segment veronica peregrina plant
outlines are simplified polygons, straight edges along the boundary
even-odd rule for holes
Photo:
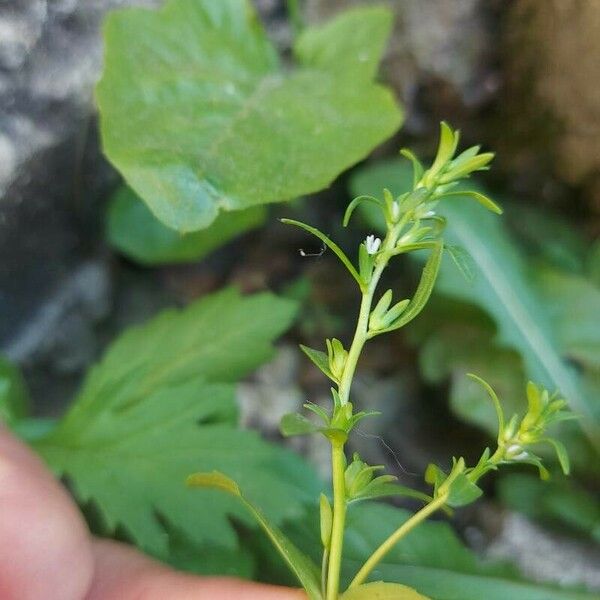
[[[457,154],[459,133],[443,122],[437,156],[427,170],[409,149],[400,152],[413,163],[413,187],[397,197],[384,188],[382,198],[359,196],[349,204],[342,223],[347,226],[354,211],[361,203],[373,203],[385,218],[386,232],[383,239],[370,234],[359,246],[357,267],[337,244],[320,231],[304,223],[287,219],[282,222],[300,227],[316,236],[337,256],[356,282],[362,297],[355,332],[349,346],[337,339],[325,340],[326,352],[302,346],[304,353],[333,383],[331,408],[327,410],[309,402],[304,407],[318,417],[314,421],[301,414],[285,415],[280,428],[285,436],[320,433],[330,441],[333,489],[332,501],[323,493],[319,501],[323,554],[321,571],[278,530],[267,523],[261,512],[246,499],[235,482],[218,472],[191,475],[189,484],[220,488],[241,498],[258,520],[312,599],[370,598],[377,589],[394,598],[416,599],[424,597],[413,590],[397,584],[366,584],[374,568],[399,540],[435,512],[469,504],[483,493],[477,482],[486,474],[504,464],[527,463],[537,467],[543,480],[549,475],[534,447],[546,443],[553,446],[565,475],[569,473],[569,461],[564,447],[546,433],[550,424],[573,418],[563,399],[530,382],[526,391],[528,407],[524,416],[515,415],[506,420],[499,398],[487,383],[475,375],[470,376],[485,388],[496,410],[498,421],[497,448],[485,449],[476,465],[469,467],[463,457],[453,458],[449,470],[430,464],[424,477],[433,488],[430,496],[397,484],[395,476],[381,473],[382,467],[368,465],[356,454],[349,461],[344,450],[349,436],[359,421],[376,413],[357,410],[351,400],[352,383],[359,358],[367,342],[375,337],[401,328],[417,317],[428,301],[436,280],[443,254],[445,219],[435,212],[439,202],[469,197],[499,215],[502,211],[490,198],[476,191],[455,190],[456,186],[474,172],[488,169],[494,154],[481,152],[478,145]],[[346,592],[340,595],[340,578],[347,507],[350,503],[389,495],[412,496],[424,502],[424,507],[407,520],[378,547],[355,574]],[[378,284],[388,264],[397,256],[423,250],[430,253],[412,298],[396,298],[392,289],[378,295]]]

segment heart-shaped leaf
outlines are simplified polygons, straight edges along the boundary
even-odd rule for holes
[[[221,211],[240,210],[255,205],[286,200],[325,188],[343,170],[359,161],[398,128],[403,117],[390,91],[373,81],[392,23],[392,13],[381,6],[350,10],[326,25],[303,31],[295,45],[296,69],[283,68],[274,48],[265,35],[248,0],[170,0],[158,11],[131,7],[111,13],[105,25],[105,69],[97,90],[103,146],[108,158],[159,219],[172,228],[187,232],[208,227]]]

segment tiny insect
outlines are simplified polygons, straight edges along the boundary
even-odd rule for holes
[[[327,245],[323,244],[318,252],[306,252],[305,250],[301,249],[299,250],[299,254],[303,257],[319,257],[323,255],[326,250],[326,246]]]

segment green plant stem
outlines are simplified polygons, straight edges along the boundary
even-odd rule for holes
[[[351,387],[356,368],[362,349],[368,338],[369,319],[375,292],[382,274],[393,252],[404,223],[402,222],[389,230],[383,242],[382,249],[380,253],[368,285],[363,292],[357,325],[353,339],[338,388],[339,397],[342,405],[349,402]],[[343,442],[332,440],[332,470],[333,492],[333,519],[327,578],[327,600],[337,600],[338,596],[347,503],[344,476],[346,465]]]
[[[327,600],[337,600],[338,596],[342,554],[346,512],[347,508],[344,476],[346,464],[344,452],[344,443],[340,441],[332,441],[332,466],[334,503],[333,508],[333,517],[327,581]]]
[[[374,568],[393,547],[397,543],[412,530],[432,514],[443,507],[447,500],[447,494],[437,498],[416,513],[405,522],[378,547],[360,569],[350,584],[349,588],[355,587],[363,583]]]

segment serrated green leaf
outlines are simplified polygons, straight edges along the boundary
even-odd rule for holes
[[[272,340],[290,324],[296,304],[264,293],[242,298],[234,288],[204,298],[181,310],[168,310],[143,325],[131,328],[116,340],[99,363],[90,372],[74,404],[52,432],[32,444],[58,475],[68,478],[79,501],[95,503],[109,532],[121,528],[139,545],[156,554],[165,554],[169,543],[162,521],[185,533],[193,543],[206,542],[232,548],[237,540],[227,515],[240,515],[238,505],[208,494],[203,504],[192,498],[182,481],[196,469],[219,469],[242,482],[247,493],[274,522],[301,513],[303,503],[316,493],[319,485],[297,458],[260,440],[256,434],[237,430],[233,383],[272,355]]]
[[[294,546],[286,536],[265,517],[261,510],[243,495],[238,485],[235,481],[219,472],[214,471],[210,473],[198,473],[191,475],[187,478],[187,484],[191,487],[203,487],[217,489],[228,493],[239,499],[260,525],[289,567],[307,592],[311,600],[322,600],[319,577],[319,571],[314,563]]]
[[[110,13],[104,26],[105,52],[104,71],[96,91],[100,115],[104,153],[159,220],[174,229],[187,232],[205,228],[213,222],[221,211],[241,210],[256,205],[292,199],[327,187],[339,173],[360,160],[398,128],[403,118],[391,92],[373,81],[391,26],[392,14],[379,6],[351,10],[326,25],[302,31],[295,44],[296,69],[284,68],[258,21],[249,0],[169,0],[159,11],[131,7]]]
[[[18,368],[0,355],[0,420],[12,425],[18,421],[25,418],[29,412],[30,398],[24,380]]]
[[[412,589],[404,585],[381,582],[373,582],[350,589],[341,595],[340,600],[431,600]]]
[[[327,354],[321,351],[316,350],[304,345],[300,344],[300,348],[309,359],[329,378],[333,381],[337,383],[337,379],[333,376],[329,367],[329,359]]]
[[[146,204],[128,186],[123,186],[111,198],[108,209],[107,222],[107,235],[109,243],[120,252],[139,263],[149,265],[172,263],[183,263],[197,261],[241,234],[259,226],[264,222],[266,215],[266,207],[256,206],[244,210],[221,213],[210,226],[200,231],[186,234],[180,233],[161,223],[150,211]]]

